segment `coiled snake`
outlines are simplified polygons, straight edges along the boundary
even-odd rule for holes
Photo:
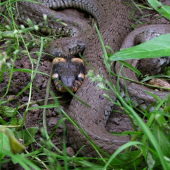
[[[25,12],[24,16],[28,14],[30,19],[37,20],[37,16],[38,17],[42,17],[43,14],[47,14],[50,18],[51,14],[50,8],[48,11],[48,7],[54,9],[59,7],[64,8],[69,7],[78,8],[86,11],[93,15],[97,19],[99,27],[100,32],[105,45],[110,46],[114,51],[118,51],[123,40],[130,31],[130,23],[129,15],[124,5],[118,0],[58,0],[54,1],[50,0],[41,0],[42,4],[46,5],[47,8],[43,6],[43,5],[25,2],[18,2],[19,8],[19,13]],[[105,128],[105,123],[114,105],[107,99],[103,95],[104,93],[108,95],[115,100],[116,97],[110,92],[104,91],[97,88],[97,82],[91,82],[87,77],[81,86],[76,93],[79,98],[91,106],[90,108],[86,106],[74,98],[72,100],[68,110],[68,114],[87,134],[91,140],[93,142],[100,148],[104,150],[106,153],[111,154],[118,148],[129,140],[128,137],[122,136],[114,136],[107,132]],[[109,80],[109,75],[105,67],[102,57],[103,52],[96,32],[90,39],[84,51],[83,55],[86,61],[93,67],[103,76],[105,80]],[[75,150],[79,149],[84,145],[86,146],[80,150],[79,154],[86,156],[91,156],[95,157],[99,155],[97,153],[93,148],[86,139],[73,124],[68,121],[66,121],[67,132],[69,140]],[[145,99],[143,102],[147,103],[147,100],[151,101],[155,101],[152,97],[145,93],[140,89]],[[87,65],[85,67],[85,74],[91,68]],[[117,84],[116,83],[115,77],[112,77],[113,84]],[[57,18],[54,11],[53,17]],[[137,97],[141,98],[140,97],[140,91]],[[36,17],[32,17],[35,13]],[[166,94],[160,97],[163,98]],[[133,87],[129,87],[132,89]],[[129,93],[133,93],[132,91]]]

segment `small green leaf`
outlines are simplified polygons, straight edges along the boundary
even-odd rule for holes
[[[170,157],[170,151],[169,153],[170,147],[170,136],[166,133],[162,127],[161,127],[156,123],[155,122],[152,126],[151,132],[152,132],[159,145],[164,156],[169,157]],[[161,163],[160,162],[159,157],[151,152],[149,153],[152,154],[148,156],[151,157],[147,159],[150,159],[152,156],[153,161],[152,159],[152,163],[150,162],[149,161],[150,165],[148,166],[151,166],[151,163],[153,167],[157,167],[160,166]],[[149,147],[154,150],[154,148],[150,141],[148,141]],[[155,164],[154,162],[155,160]],[[159,153],[158,154],[159,156]]]
[[[17,118],[16,119],[15,117],[11,119],[10,122],[11,125],[17,125],[17,121],[18,123]]]
[[[2,54],[0,51],[0,71],[3,65],[6,61],[7,57],[8,59],[6,52],[2,52]]]
[[[6,123],[0,115],[0,124],[5,125]]]
[[[0,106],[0,115],[7,117],[12,117],[12,116],[15,111],[15,109],[7,106]]]
[[[170,76],[170,67],[165,67],[164,70],[164,74],[168,76]]]
[[[158,143],[161,148],[162,152],[163,152],[164,156],[170,157],[170,151],[169,153],[170,149],[170,136],[165,132],[167,131],[163,131],[165,130],[157,124],[155,123],[152,127],[151,131],[152,131],[153,134],[157,140]]]
[[[11,152],[14,154],[19,153],[24,149],[25,149],[25,147],[19,143],[17,139],[14,137],[12,132],[10,132],[12,131],[6,128],[1,127],[0,130],[0,134],[5,134],[6,135],[7,135],[9,141],[10,147]],[[4,135],[2,137],[3,140],[4,138],[5,142],[6,145],[7,143],[6,141],[7,141],[5,137],[4,136]],[[4,146],[4,142],[0,145],[3,146]],[[4,151],[4,147],[2,147],[1,150],[3,149]]]
[[[156,113],[155,115],[155,119],[160,126],[166,130],[170,131],[170,127],[168,123],[163,115],[159,113]]]
[[[0,133],[0,162],[4,157],[6,155],[1,152],[3,148],[4,149],[10,151],[10,146],[9,142],[8,137],[5,133]]]
[[[155,161],[150,153],[151,152],[148,152],[147,159],[148,168],[151,169],[153,169],[155,164]],[[159,162],[160,162],[160,161],[159,160]]]
[[[31,143],[34,142],[35,135],[37,132],[39,128],[37,127],[32,127],[28,128],[28,129],[24,131],[24,139],[23,137],[24,141],[24,145],[27,146]]]

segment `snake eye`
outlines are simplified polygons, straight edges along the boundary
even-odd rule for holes
[[[59,79],[59,77],[58,73],[54,73],[52,76],[53,79]]]
[[[83,73],[79,73],[77,76],[77,78],[81,83],[84,79],[84,74]]]

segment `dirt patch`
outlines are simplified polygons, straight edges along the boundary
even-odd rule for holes
[[[37,73],[34,79],[32,88],[30,94],[30,88],[24,91],[18,96],[17,96],[23,89],[27,87],[31,80],[31,73],[27,73],[19,71],[13,73],[10,85],[8,92],[3,101],[6,101],[13,97],[14,99],[4,104],[2,104],[14,108],[16,108],[19,102],[19,106],[23,106],[18,111],[19,114],[16,115],[17,119],[21,117],[19,115],[23,116],[29,99],[31,93],[31,102],[34,103],[34,107],[42,105],[46,97],[47,93],[47,86],[49,78],[51,66],[52,59],[44,53],[41,57],[38,69],[39,72],[45,73],[48,75],[42,75],[44,74]],[[131,123],[127,115],[118,113],[111,114],[106,127],[109,132],[120,132],[132,130]],[[33,127],[38,127],[39,129],[35,136],[35,140],[39,143],[42,136],[40,129],[43,127],[43,109],[37,109],[28,111],[25,123],[26,128]],[[33,69],[32,64],[28,55],[19,54],[15,63],[14,69],[29,69],[31,70],[36,68],[39,56],[35,53],[41,50],[38,48],[34,48],[29,51],[31,58],[33,62]],[[160,15],[153,11],[144,9],[146,10],[142,10],[144,14],[142,15],[150,15],[147,17],[138,17],[142,14],[138,11],[133,15],[138,18],[138,21],[132,21],[133,24],[140,26],[140,22],[148,24],[149,23],[165,23],[169,23],[166,19],[162,17],[157,19]],[[46,120],[48,132],[50,135],[56,123],[60,120],[60,116],[58,112],[57,108],[48,108],[46,111]],[[66,111],[68,107],[71,100],[71,95],[67,94],[63,94],[56,91],[53,82],[50,86],[50,90],[58,97],[62,97],[58,99],[61,104],[61,107]],[[53,144],[57,147],[62,150],[63,132],[63,127],[64,126],[60,125],[52,139]],[[0,97],[2,98],[5,93],[6,92],[9,80],[9,75],[2,75],[6,77],[0,82]],[[79,16],[82,18],[84,17],[84,13],[77,12],[76,10],[64,10],[70,15],[74,15]],[[8,48],[8,46],[4,44],[4,40],[0,42],[0,47],[2,51],[6,51]],[[2,169],[20,169],[13,166],[8,166],[8,164],[3,164]],[[34,142],[33,148],[36,150],[40,147]],[[49,95],[49,102],[54,102],[51,95]],[[164,3],[170,5],[170,1],[169,3],[168,0]],[[31,145],[26,149],[32,150]],[[131,10],[136,8],[130,5]],[[124,2],[132,2],[129,0],[124,0]],[[21,49],[25,50],[22,44]],[[66,146],[70,146],[68,142]]]

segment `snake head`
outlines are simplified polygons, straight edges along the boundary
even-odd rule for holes
[[[76,92],[81,85],[83,80],[84,80],[84,63],[82,59],[76,58],[70,58],[66,60],[65,58],[55,58],[53,61],[53,73],[52,77],[54,80],[55,85],[57,90],[61,92],[67,92],[67,91],[61,83],[59,81],[61,81],[65,86],[73,92]],[[58,81],[56,80],[60,80]]]

